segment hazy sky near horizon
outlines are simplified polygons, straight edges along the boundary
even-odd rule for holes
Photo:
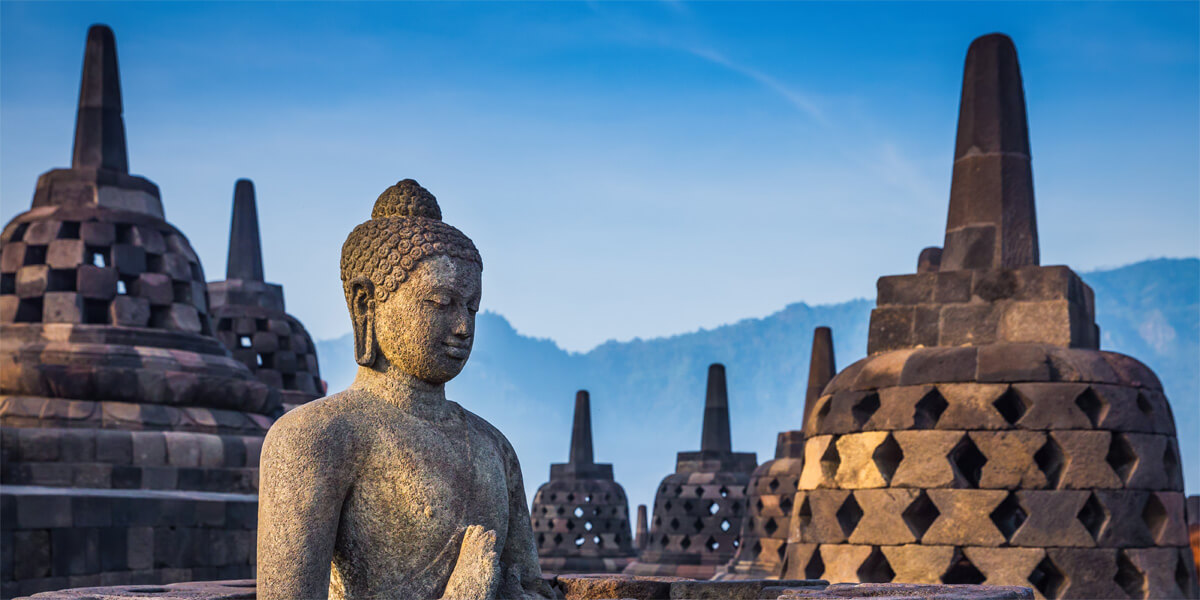
[[[485,260],[483,307],[501,313],[523,334],[552,338],[569,350],[586,350],[606,340],[669,335],[768,314],[792,302],[825,303],[872,296],[880,275],[913,272],[921,247],[942,244],[963,58],[973,37],[999,30],[1014,38],[1022,65],[1029,114],[1043,264],[1067,264],[1082,271],[1155,257],[1200,255],[1200,6],[1196,3],[504,3],[0,3],[0,219],[27,210],[38,173],[69,164],[85,32],[90,23],[109,23],[117,35],[131,170],[159,184],[168,220],[190,237],[210,280],[223,279],[234,180],[249,177],[257,186],[267,281],[284,284],[288,307],[320,339],[350,330],[337,271],[341,244],[384,188],[401,178],[414,177],[438,196],[446,221],[473,237]]]

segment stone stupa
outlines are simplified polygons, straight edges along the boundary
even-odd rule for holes
[[[743,522],[738,550],[733,559],[719,571],[717,578],[721,580],[779,578],[783,572],[793,504],[803,466],[804,431],[797,430],[778,433],[774,458],[759,465],[752,474],[747,490],[747,515]],[[831,328],[818,326],[814,332],[805,400],[802,414],[807,415],[825,387],[836,373],[833,350]]]
[[[795,502],[785,576],[817,577],[840,582],[977,583],[1029,586],[1044,598],[1167,598],[1196,597],[1191,551],[1187,546],[1179,451],[1171,409],[1154,372],[1133,358],[1100,350],[1091,289],[1066,266],[1040,266],[1024,96],[1015,48],[1008,37],[995,33],[975,40],[967,52],[944,248],[922,253],[920,273],[879,278],[877,304],[871,315],[867,357],[845,368],[829,383],[806,425],[805,466]]]
[[[253,574],[258,458],[264,434],[281,406],[278,393],[259,381],[212,336],[204,275],[198,258],[183,233],[165,221],[158,187],[147,179],[129,174],[115,43],[111,29],[98,24],[88,31],[71,168],[50,170],[39,177],[30,210],[16,216],[0,233],[0,421],[4,467],[0,470],[4,555],[2,591],[5,597],[70,586],[247,577]]]
[[[583,389],[576,394],[568,463],[550,465],[550,480],[538,489],[532,503],[531,518],[541,568],[548,573],[586,573],[621,572],[636,556],[630,525],[628,503],[624,489],[614,480],[612,464],[594,463],[589,393]]]
[[[235,184],[229,246],[225,281],[208,282],[215,336],[261,381],[279,390],[284,409],[289,409],[324,395],[325,386],[320,378],[315,345],[301,322],[286,312],[282,286],[265,282],[254,185],[250,180],[240,179]]]
[[[709,367],[700,451],[678,452],[676,472],[664,478],[657,490],[648,540],[637,561],[630,564],[625,573],[631,575],[664,575],[703,579],[713,578],[718,569],[733,557],[739,544],[739,537],[746,512],[746,495],[751,473],[757,465],[755,453],[732,452],[729,411],[724,365],[714,364]]]

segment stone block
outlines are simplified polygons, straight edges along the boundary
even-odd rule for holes
[[[904,457],[891,479],[891,485],[898,487],[936,488],[953,486],[956,480],[955,472],[947,457],[959,442],[962,436],[961,432],[947,431],[914,430],[893,432],[893,437],[899,445]]]
[[[979,487],[990,489],[1044,488],[1048,486],[1047,475],[1040,468],[1034,457],[1046,443],[1046,434],[1041,432],[1015,431],[974,431],[969,434],[972,441],[987,459],[982,469]],[[1047,466],[1061,468],[1061,457],[1056,463],[1048,451],[1046,455]]]
[[[999,317],[998,312],[995,307],[989,304],[944,305],[941,313],[939,346],[983,345],[995,343]]]
[[[1077,402],[1086,409],[1085,413],[1090,427],[1122,431],[1167,433],[1165,431],[1156,431],[1154,415],[1155,410],[1149,394],[1139,389],[1121,385],[1112,385],[1092,384],[1086,392],[1085,396],[1078,398]],[[1172,426],[1168,431],[1174,431]]]
[[[875,451],[890,435],[885,431],[877,431],[843,435],[837,439],[836,446],[840,462],[835,478],[837,486],[843,489],[876,488],[886,486],[888,481],[874,458]]]
[[[1124,582],[1131,587],[1123,589],[1133,597],[1158,598],[1190,598],[1189,590],[1181,589],[1174,576],[1176,570],[1168,567],[1177,561],[1178,551],[1173,548],[1125,548],[1118,555],[1118,584]],[[1121,567],[1124,562],[1126,567],[1132,566],[1134,570],[1123,573]]]
[[[61,226],[61,222],[53,220],[35,220],[30,222],[26,230],[22,239],[26,244],[35,245],[45,245],[56,239]]]
[[[995,586],[1019,586],[1032,587],[1029,578],[1034,569],[1045,557],[1045,551],[1040,548],[993,548],[967,547],[962,550],[966,557],[985,577],[984,585]]]
[[[881,388],[899,385],[900,376],[908,358],[914,353],[915,349],[900,349],[873,356],[868,360],[864,361],[855,379],[854,389],[868,391],[873,391]],[[828,390],[832,386],[827,386]]]
[[[0,296],[0,322],[11,323],[16,321],[22,305],[22,300],[14,295],[5,294]]]
[[[107,527],[111,525],[111,508],[113,499],[108,497],[89,495],[80,495],[71,498],[71,508],[74,526],[78,528],[99,527]]]
[[[114,244],[116,240],[115,232],[115,228],[114,224],[95,221],[88,221],[80,224],[79,238],[88,245],[108,247]]]
[[[1050,364],[1047,359],[1047,352],[1045,346],[1038,344],[1011,344],[1006,343],[981,346],[978,351],[977,382],[1038,382],[1050,380]]]
[[[845,490],[813,490],[806,493],[804,499],[798,495],[796,499],[801,505],[796,527],[802,541],[826,543],[842,543],[851,534],[861,518],[861,512],[856,516],[850,507],[852,494]],[[807,500],[807,512],[812,516],[806,519],[804,506]]]
[[[965,303],[970,301],[972,293],[972,271],[946,271],[937,273],[937,277],[934,292],[934,302],[940,304]]]
[[[131,435],[131,452],[132,464],[142,466],[161,466],[166,464],[166,442],[163,432],[153,431],[133,431]]]
[[[95,434],[96,440],[96,450],[97,460],[115,465],[129,465],[132,461],[132,438],[130,432],[115,430],[97,430]]]
[[[858,570],[871,554],[873,550],[873,546],[863,545],[845,545],[835,544],[819,546],[819,551],[825,567],[822,579],[837,582],[855,582],[860,581]]]
[[[99,538],[97,529],[91,528],[60,528],[51,530],[51,544],[52,574],[56,576],[61,576],[93,574],[99,570]]]
[[[44,429],[24,428],[14,431],[18,440],[18,444],[21,460],[28,462],[49,462],[59,460],[60,450],[61,431],[54,429]]]
[[[65,495],[21,495],[17,497],[16,504],[18,529],[35,529],[68,528],[73,526],[70,498]]]
[[[864,426],[865,429],[883,431],[912,428],[915,409],[916,404],[935,387],[928,385],[912,385],[885,388],[878,390],[878,396],[880,405]]]
[[[115,269],[84,264],[78,267],[76,271],[76,291],[85,298],[104,300],[110,300],[116,296],[118,276]]]
[[[197,501],[195,510],[196,512],[196,523],[199,527],[206,528],[224,528],[227,510],[224,501]],[[222,564],[218,562],[213,564]]]
[[[124,276],[137,276],[147,271],[147,259],[145,249],[129,244],[117,244],[112,247],[113,265],[118,272]]]
[[[149,324],[151,313],[149,299],[125,295],[121,295],[114,298],[109,307],[109,315],[110,323],[117,326],[132,327],[145,327]]]
[[[1015,493],[1027,517],[1012,535],[1010,542],[1012,546],[1033,547],[1063,546],[1068,547],[1091,547],[1096,544],[1092,536],[1079,517],[1082,513],[1088,519],[1094,508],[1093,504],[1085,511],[1091,493],[1087,491],[1058,491],[1020,490]]]
[[[819,435],[809,437],[805,444],[805,457],[803,470],[798,485],[800,490],[811,490],[820,487],[831,487],[835,485],[834,479],[840,462],[833,436]]]
[[[1121,488],[1123,484],[1120,478],[1108,461],[1112,442],[1112,433],[1105,431],[1052,431],[1051,436],[1061,449],[1066,461],[1063,467],[1058,486],[1064,489],[1096,489]]]
[[[112,488],[111,479],[112,465],[97,463],[72,465],[72,478],[70,486],[78,488],[88,488],[103,489]]]
[[[131,527],[127,529],[126,547],[127,553],[125,559],[129,569],[136,570],[154,568],[155,544],[154,528],[145,526],[140,527]]]
[[[1093,427],[1087,415],[1081,408],[1081,396],[1088,392],[1088,385],[1084,384],[1054,382],[1052,383],[1021,383],[1012,385],[1024,401],[1025,411],[1018,424],[1021,428],[1042,430],[1055,429],[1089,429]]]
[[[938,510],[940,514],[926,532],[922,540],[923,544],[940,545],[997,546],[1005,543],[1005,537],[988,517],[1006,497],[1008,492],[999,490],[927,489],[927,494]]]
[[[171,303],[163,313],[162,321],[156,325],[172,330],[199,333],[202,329],[200,316],[195,306],[189,304],[175,303]]]
[[[82,240],[74,239],[57,239],[50,242],[46,251],[46,264],[53,269],[72,269],[85,264],[86,245]]]
[[[1099,546],[1117,547],[1128,546],[1146,546],[1155,545],[1151,531],[1143,518],[1143,512],[1149,498],[1149,492],[1124,490],[1094,490],[1093,494],[1094,500],[1089,500],[1090,505],[1081,515],[1081,519]]]
[[[192,280],[192,275],[189,263],[187,259],[184,255],[174,252],[167,252],[162,255],[162,268],[161,272],[165,274],[175,281],[186,282]]]
[[[1093,599],[1098,598],[1122,598],[1125,592],[1114,582],[1117,571],[1117,550],[1109,548],[1095,549],[1071,548],[1048,548],[1046,552],[1048,557],[1066,577],[1056,597],[1065,598]]]
[[[25,244],[22,242],[9,242],[0,246],[0,273],[16,273],[25,262]]]
[[[946,402],[946,407],[935,425],[939,429],[958,430],[981,429],[1005,429],[1010,426],[995,406],[996,401],[1007,392],[1010,387],[1002,384],[964,383],[938,384],[938,390]]]
[[[42,321],[48,323],[82,323],[83,301],[81,296],[74,292],[47,292],[42,299]]]
[[[46,264],[23,266],[17,271],[15,281],[15,294],[21,298],[35,298],[43,295],[47,292],[50,269]]]
[[[857,490],[854,498],[861,508],[863,516],[849,539],[849,543],[858,544],[890,545],[909,544],[920,541],[920,533],[914,531],[904,518],[904,513],[917,497],[920,491],[913,489],[893,488]]]
[[[931,546],[920,544],[910,544],[901,546],[882,546],[881,549],[890,567],[895,573],[893,580],[913,584],[940,584],[942,575],[947,572],[955,555],[955,548],[951,546]]]
[[[1140,489],[1163,490],[1170,489],[1171,482],[1166,469],[1166,464],[1163,459],[1167,452],[1169,437],[1153,434],[1121,433],[1116,435],[1122,436],[1136,458],[1125,480],[1125,487],[1133,489]]]
[[[911,344],[916,347],[933,347],[938,345],[940,334],[940,325],[941,305],[923,305],[915,307]]]
[[[566,600],[597,600],[611,598],[623,598],[651,600],[665,599],[670,597],[671,582],[683,579],[676,577],[631,576],[619,575],[558,575],[557,583]]]
[[[934,291],[937,284],[938,275],[931,273],[879,277],[877,281],[877,306],[926,304],[934,301]]]
[[[168,464],[177,467],[200,467],[201,450],[198,438],[193,434],[181,432],[164,432],[166,444]]]
[[[1072,324],[1071,304],[1067,300],[1019,301],[1006,303],[999,324],[999,341],[1018,343],[1046,343],[1064,347],[1078,345],[1072,335]]]
[[[878,353],[912,346],[913,328],[915,317],[915,309],[910,306],[889,306],[873,309],[871,313],[868,336],[868,355],[873,355]]]
[[[179,488],[179,481],[180,470],[174,467],[156,466],[137,467],[141,474],[140,483],[140,487],[145,489],[166,490],[173,490]]]
[[[64,462],[80,463],[91,462],[95,460],[95,437],[94,430],[84,429],[58,429],[59,455]]]
[[[141,273],[130,287],[133,295],[148,300],[152,306],[168,306],[173,303],[174,295],[170,278],[162,273]]]
[[[36,579],[51,576],[51,548],[49,531],[43,529],[33,530],[22,530],[13,531],[13,578],[20,580]]]

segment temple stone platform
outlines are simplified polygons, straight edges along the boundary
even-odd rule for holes
[[[733,600],[770,599],[920,598],[928,600],[1025,600],[1035,597],[1029,588],[1004,586],[960,585],[875,584],[833,584],[820,580],[773,580],[705,581],[674,577],[604,575],[566,575],[547,578],[558,595],[565,600],[605,600],[612,599],[657,600],[691,599]],[[181,583],[158,586],[123,586],[82,588],[40,593],[31,597],[41,600],[117,600],[153,598],[167,600],[252,600],[256,597],[255,580],[235,580]]]

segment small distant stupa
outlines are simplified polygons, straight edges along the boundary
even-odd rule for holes
[[[264,271],[254,185],[250,180],[240,179],[235,184],[227,265],[226,280],[208,282],[215,336],[261,381],[279,390],[284,409],[290,409],[323,395],[326,387],[320,378],[315,346],[307,331],[297,319],[286,313],[282,286],[264,282]]]
[[[973,41],[966,58],[944,248],[922,251],[917,274],[881,277],[869,328],[868,357],[845,368],[827,385],[806,424],[805,465],[796,499],[785,576],[819,578],[841,582],[971,583],[1029,586],[1044,598],[1195,598],[1195,576],[1186,532],[1179,451],[1171,408],[1154,373],[1134,358],[1100,350],[1092,290],[1066,266],[1040,266],[1025,101],[1016,51],[1009,37],[995,33]]]
[[[581,390],[576,394],[569,458],[567,463],[551,465],[550,480],[539,488],[532,503],[531,518],[542,570],[554,574],[620,572],[637,556],[630,528],[628,502],[623,488],[614,479],[612,465],[594,462],[589,392]]]
[[[717,578],[722,580],[780,578],[784,569],[794,500],[803,466],[803,442],[806,434],[802,431],[779,432],[774,458],[758,466],[752,474],[748,487],[747,504],[747,515],[743,523],[738,551],[730,563],[719,571]],[[802,414],[807,415],[825,387],[836,373],[834,359],[831,328],[818,326],[814,331],[806,396]]]
[[[724,365],[714,364],[709,367],[700,452],[678,452],[676,471],[664,479],[657,490],[648,542],[638,559],[625,570],[626,575],[670,575],[701,579],[713,578],[719,568],[732,558],[738,547],[743,518],[746,514],[746,488],[756,464],[755,453],[736,453],[731,450],[730,420]]]

